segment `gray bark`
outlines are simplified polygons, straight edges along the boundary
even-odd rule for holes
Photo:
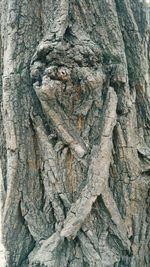
[[[3,241],[6,251],[7,267],[114,267],[150,267],[150,188],[150,99],[149,66],[149,22],[147,18],[148,6],[139,0],[58,0],[1,0],[0,59],[0,96],[1,110],[0,119],[1,149],[0,158],[2,174],[2,215]]]

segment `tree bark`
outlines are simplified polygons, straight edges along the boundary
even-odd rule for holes
[[[138,0],[36,0],[1,0],[0,59],[0,95],[1,111],[0,120],[1,148],[0,159],[2,174],[2,213],[3,243],[6,249],[6,255],[7,267],[113,267],[150,267],[150,188],[150,99],[149,66],[149,26],[147,18],[148,8],[145,3]]]

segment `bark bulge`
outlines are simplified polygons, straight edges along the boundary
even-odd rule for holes
[[[0,122],[1,146],[2,191],[3,205],[2,212],[3,240],[7,253],[7,267],[52,267],[56,266],[83,267],[148,267],[150,263],[149,250],[150,241],[149,222],[149,163],[150,157],[149,134],[149,27],[146,20],[145,6],[138,0],[88,1],[83,0],[69,1],[65,0],[57,1],[2,0],[1,27],[1,74],[0,91],[1,109]]]

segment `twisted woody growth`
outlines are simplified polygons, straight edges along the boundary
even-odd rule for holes
[[[149,26],[147,22],[145,5],[139,0],[74,0],[46,0],[42,1],[18,0],[2,0],[1,23],[1,87],[1,112],[0,116],[1,152],[0,162],[2,171],[2,210],[3,242],[6,249],[6,259],[8,267],[84,267],[130,267],[149,266],[150,218],[150,192],[149,187],[150,161],[150,115],[149,102],[150,98],[149,71]]]
[[[112,138],[114,126],[116,125],[116,117],[117,97],[114,89],[107,84],[105,73],[102,68],[101,61],[101,53],[98,47],[86,36],[79,39],[68,27],[62,39],[57,39],[55,35],[48,40],[42,41],[38,48],[31,65],[31,74],[33,82],[33,86],[43,111],[44,121],[34,110],[31,115],[34,126],[43,158],[45,174],[43,177],[44,188],[48,201],[52,203],[56,220],[53,233],[48,232],[46,241],[41,235],[40,248],[32,258],[32,266],[37,266],[37,264],[48,264],[45,266],[54,266],[56,259],[55,250],[62,246],[66,237],[70,243],[72,239],[78,238],[83,248],[84,256],[91,266],[100,266],[101,259],[99,254],[92,244],[97,238],[92,226],[93,216],[92,212],[93,206],[97,202],[97,198],[101,195],[106,207],[109,207],[110,219],[112,222],[112,231],[115,227],[115,233],[121,242],[125,250],[130,250],[130,243],[127,237],[126,229],[108,185],[109,171],[112,155]],[[95,136],[94,129],[95,125],[99,125],[99,132]],[[67,162],[67,172],[63,173],[64,162]],[[95,137],[95,144],[92,146],[90,140]],[[45,120],[48,127],[44,126]],[[31,233],[36,239],[35,233]],[[102,99],[102,95],[105,100],[103,103]],[[103,114],[104,121],[101,120]]]

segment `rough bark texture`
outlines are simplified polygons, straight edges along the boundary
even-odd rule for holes
[[[150,266],[150,156],[150,109],[149,58],[149,26],[146,20],[147,11],[144,4],[139,0],[5,0],[1,0],[0,58],[1,62],[0,71],[1,75],[0,86],[1,113],[0,117],[2,188],[2,197],[3,205],[2,212],[3,242],[6,249],[7,267],[146,267]]]

